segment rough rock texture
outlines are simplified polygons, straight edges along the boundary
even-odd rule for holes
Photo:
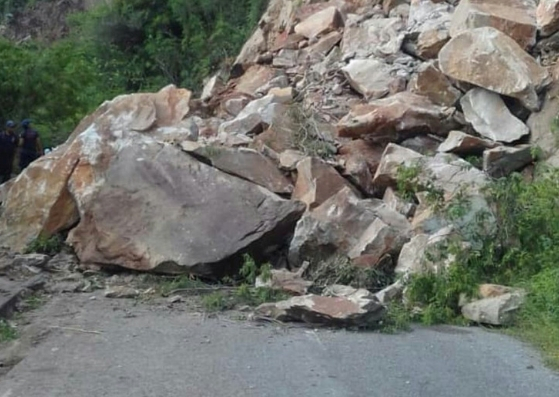
[[[69,143],[36,162],[20,176],[9,193],[4,212],[0,221],[4,226],[0,238],[3,244],[19,249],[41,232],[49,234],[66,229],[79,220],[78,225],[70,232],[68,239],[82,263],[118,265],[138,270],[155,270],[165,272],[190,272],[209,275],[224,268],[219,264],[241,250],[257,249],[258,242],[266,240],[272,244],[294,225],[305,207],[301,203],[284,201],[267,190],[217,170],[196,160],[175,146],[159,143],[153,137],[161,136],[161,131],[180,122],[188,113],[190,92],[168,87],[158,93],[122,96],[104,104],[91,116],[85,119],[71,136]],[[25,188],[46,184],[40,201]]]
[[[502,146],[487,150],[483,154],[483,169],[490,176],[498,178],[506,176],[515,171],[520,170],[533,161],[532,150],[532,145],[520,145],[516,147],[508,147]]]
[[[452,38],[439,52],[439,65],[442,72],[455,79],[482,87],[500,94],[519,99],[528,109],[535,111],[539,109],[540,105],[537,92],[551,81],[547,70],[543,68],[512,39],[496,29],[489,27],[483,27],[464,32]]]
[[[446,248],[451,240],[456,234],[451,227],[446,227],[431,235],[423,234],[419,234],[413,237],[408,243],[404,245],[400,253],[395,271],[398,274],[417,274],[435,272],[440,272],[449,267],[456,258],[452,255],[448,254]]]
[[[536,42],[537,25],[536,20],[536,2],[533,0],[461,0],[453,15],[450,29],[450,33],[453,37],[468,30],[483,27],[492,27],[501,31],[516,41],[522,47],[527,49],[533,46]]]
[[[458,89],[454,87],[445,75],[431,63],[424,63],[418,68],[417,72],[412,78],[408,86],[408,90],[416,94],[424,96],[428,98],[434,103],[438,105],[451,107],[455,105],[462,95],[462,94]]]
[[[340,27],[343,27],[343,20],[339,10],[335,7],[329,7],[314,14],[313,14],[303,21],[295,26],[295,33],[302,35],[308,38],[316,37],[322,34],[328,33]]]
[[[418,36],[417,41],[416,51],[418,56],[423,59],[436,59],[439,52],[442,48],[450,39],[450,34],[448,30],[442,26],[438,28],[432,29],[421,32]]]
[[[500,96],[494,93],[480,88],[476,88],[469,91],[460,101],[464,114],[466,120],[471,123],[475,130],[481,135],[494,141],[509,143],[516,141],[529,134],[530,132],[528,128],[524,123],[514,116],[511,113]]]
[[[539,4],[536,11],[537,21],[541,36],[549,36],[553,34],[559,30],[559,0],[540,0]]]
[[[469,303],[462,307],[462,315],[467,319],[474,322],[495,325],[508,325],[512,323],[515,315],[522,305],[526,294],[522,291],[511,292],[496,297],[492,297],[483,299]]]
[[[559,83],[557,80],[559,73],[559,68],[555,68],[556,79],[546,93],[541,111],[536,113],[532,113],[526,122],[531,132],[531,136],[530,143],[540,149],[542,158],[549,165],[555,167],[559,167],[559,150],[557,150],[557,136],[552,132],[551,127],[555,124],[555,120],[559,106]]]
[[[404,216],[388,208],[386,204],[379,200],[360,200],[350,189],[345,188],[311,212],[306,213],[298,223],[295,232],[289,251],[289,261],[292,266],[297,266],[308,258],[327,258],[331,256],[340,254],[347,255],[356,262],[368,266],[373,266],[385,255],[398,251],[410,236],[410,225]]]
[[[307,295],[299,297],[294,297],[288,300],[259,306],[256,310],[257,315],[273,318],[282,321],[300,321],[311,324],[326,324],[338,326],[370,326],[379,322],[383,317],[385,311],[383,307],[373,294],[364,289],[356,289],[345,286],[332,286],[327,292],[330,296]]]
[[[293,192],[293,186],[289,180],[279,171],[275,163],[255,150],[244,148],[235,149],[224,147],[213,147],[203,147],[193,152],[198,155],[209,160],[212,166],[230,174],[235,175],[264,187],[273,192],[278,193],[287,194]]]
[[[374,175],[378,167],[384,150],[383,146],[371,143],[360,139],[355,140],[343,144],[338,150],[338,152],[342,161],[347,162],[354,158],[365,160],[369,168],[371,175]]]
[[[470,154],[477,155],[481,154],[484,150],[496,147],[498,144],[490,140],[485,139],[470,135],[460,131],[451,131],[445,141],[439,146],[438,151],[465,155]]]
[[[392,87],[396,87],[401,86],[401,79],[405,82],[406,72],[402,70],[403,76],[398,74],[399,68],[376,59],[359,60],[353,60],[346,66],[342,70],[348,79],[351,86],[368,100],[381,98],[385,96],[390,92]]]
[[[331,166],[319,159],[308,157],[297,164],[298,177],[293,194],[293,198],[301,201],[311,208],[318,206],[345,187],[350,186],[348,182]]]
[[[357,59],[366,59],[373,55],[381,58],[393,55],[399,52],[404,38],[404,32],[405,26],[403,22],[400,18],[389,18],[387,19],[369,19],[358,25],[347,26],[344,31],[341,48],[342,50],[342,58],[347,59],[353,57]]]
[[[387,204],[389,208],[403,215],[407,218],[409,218],[413,216],[416,208],[415,204],[407,201],[399,197],[395,191],[392,188],[388,187],[385,191],[383,198],[383,201]]]
[[[455,124],[453,117],[455,109],[439,106],[434,104],[426,98],[409,92],[401,92],[390,97],[373,101],[367,104],[355,108],[338,123],[338,135],[342,137],[361,138],[359,137],[382,138],[394,140],[419,133],[432,133],[445,136]]]

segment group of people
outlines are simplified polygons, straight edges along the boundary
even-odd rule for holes
[[[19,168],[22,172],[29,164],[42,155],[43,152],[40,137],[37,131],[33,129],[29,119],[26,119],[21,122],[21,131],[18,135],[16,122],[10,120],[6,122],[5,129],[0,132],[0,184],[5,182],[11,178],[16,154],[19,148]]]

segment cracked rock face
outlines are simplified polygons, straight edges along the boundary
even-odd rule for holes
[[[164,143],[165,133],[171,125],[177,125],[188,113],[189,92],[169,87],[156,94],[141,94],[119,97],[103,105],[77,129],[68,143],[30,166],[15,182],[8,195],[0,221],[2,225],[0,241],[14,249],[21,249],[41,232],[51,234],[78,225],[70,231],[67,242],[74,248],[80,261],[85,264],[116,265],[136,270],[154,270],[170,273],[189,272],[202,275],[211,275],[219,272],[224,261],[242,250],[259,252],[263,240],[268,247],[281,240],[293,227],[304,210],[302,203],[282,199],[265,188],[218,170],[195,159],[176,146]],[[41,194],[37,195],[34,186],[40,186]]]

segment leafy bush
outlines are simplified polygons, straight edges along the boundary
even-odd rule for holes
[[[55,235],[50,237],[40,236],[28,244],[26,249],[26,253],[37,253],[49,255],[54,255],[61,252],[65,246],[63,238],[59,235]]]
[[[554,354],[554,364],[559,366],[559,169],[539,169],[534,183],[526,182],[519,173],[496,181],[485,192],[499,220],[496,234],[491,236],[480,236],[485,243],[477,249],[461,250],[458,245],[450,246],[447,251],[456,255],[455,263],[446,271],[439,274],[428,274],[413,277],[410,282],[407,295],[409,303],[423,307],[420,319],[426,323],[451,322],[457,320],[459,314],[458,301],[462,293],[473,297],[479,283],[495,283],[525,288],[528,292],[527,301],[519,316],[517,326],[525,336],[546,348],[550,354]],[[478,232],[483,233],[484,228],[480,227]]]

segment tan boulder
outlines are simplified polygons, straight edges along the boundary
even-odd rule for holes
[[[385,311],[384,307],[373,294],[364,289],[356,289],[345,286],[331,286],[326,293],[330,296],[306,295],[275,303],[268,303],[260,306],[255,310],[256,315],[275,319],[281,321],[298,321],[313,324],[320,324],[334,326],[372,326],[376,324],[383,318]]]
[[[373,55],[380,58],[397,54],[400,50],[404,39],[405,23],[399,18],[393,18],[381,19],[378,18],[366,20],[358,25],[348,26],[345,28],[341,46],[343,59],[353,58],[360,59],[366,59]]]
[[[533,0],[461,0],[453,15],[450,30],[451,37],[454,37],[466,31],[482,27],[492,27],[499,30],[516,41],[522,48],[527,49],[533,46],[536,42],[537,25],[536,20],[536,2]]]
[[[293,186],[290,182],[278,169],[274,162],[253,149],[241,148],[236,149],[216,146],[205,146],[194,151],[196,155],[206,159],[210,162],[212,166],[225,172],[239,177],[264,187],[273,192],[281,194],[290,194],[293,190]]]
[[[511,113],[499,95],[481,88],[474,88],[465,94],[460,101],[465,118],[473,127],[477,133],[493,141],[511,143],[522,138],[530,133],[528,127]]]
[[[323,161],[313,157],[308,157],[297,164],[297,169],[298,175],[292,198],[301,201],[306,204],[309,208],[313,208],[321,204],[342,189],[350,185],[334,168]]]
[[[374,175],[380,162],[384,149],[382,145],[374,144],[361,139],[356,139],[342,144],[338,150],[338,152],[342,161],[346,161],[354,157],[364,159],[367,163],[371,175]]]
[[[202,101],[207,102],[220,92],[224,87],[223,81],[219,75],[214,75],[204,85],[202,93],[200,97]]]
[[[295,171],[298,163],[308,157],[303,153],[297,150],[288,149],[284,151],[279,154],[279,165],[280,169],[287,171]]]
[[[535,111],[539,109],[540,105],[537,92],[550,82],[550,77],[547,70],[543,68],[512,39],[495,28],[485,27],[467,31],[452,38],[439,53],[439,66],[442,72],[454,79],[476,85],[497,93],[519,99],[528,109]]]
[[[417,39],[416,51],[418,56],[423,59],[436,59],[441,49],[450,39],[450,31],[444,27],[439,27],[437,28],[431,29],[420,32]]]
[[[384,187],[395,186],[399,167],[414,167],[418,161],[424,158],[424,156],[417,152],[392,143],[387,145],[383,153],[373,180],[375,186]]]
[[[342,33],[337,31],[333,31],[320,38],[317,42],[301,50],[299,53],[298,63],[303,64],[310,64],[312,65],[320,62],[324,60],[328,53],[340,42],[342,38]]]
[[[448,246],[452,239],[457,237],[457,234],[452,227],[445,227],[433,235],[421,234],[416,235],[407,243],[403,247],[400,253],[395,271],[397,275],[412,274],[437,273],[447,269],[456,259],[455,255],[448,254]]]
[[[67,144],[36,162],[21,174],[8,195],[6,210],[0,219],[8,227],[0,229],[0,241],[18,250],[41,232],[46,235],[71,228],[78,219],[77,226],[70,230],[67,241],[74,249],[81,263],[88,265],[116,265],[136,270],[172,273],[193,273],[210,277],[224,271],[223,263],[230,263],[239,252],[261,253],[284,238],[284,233],[292,228],[304,209],[304,204],[281,199],[266,189],[203,164],[176,146],[159,142],[161,130],[179,124],[187,115],[189,91],[168,87],[158,93],[121,96],[102,105],[93,115],[86,118],[75,131]],[[41,193],[37,195],[37,188],[45,182],[50,182]]]
[[[509,325],[513,323],[515,316],[525,300],[526,293],[520,290],[498,296],[486,298],[469,303],[462,307],[462,315],[467,319],[473,322],[495,325]]]
[[[559,30],[559,0],[540,0],[536,12],[537,22],[541,36],[545,36],[549,36],[555,33]]]
[[[368,100],[382,98],[391,92],[395,92],[395,87],[404,86],[408,74],[405,70],[398,66],[389,64],[377,59],[358,59],[351,60],[349,64],[342,68],[343,73],[347,78],[352,88],[364,96]]]
[[[316,37],[322,34],[325,34],[344,26],[343,19],[337,7],[329,7],[310,16],[295,26],[295,33],[302,35],[308,38]]]
[[[407,28],[408,34],[415,35],[425,32],[441,29],[448,29],[449,27],[454,7],[446,2],[442,1],[424,0],[411,0],[411,4],[407,24]]]
[[[395,253],[411,236],[411,229],[408,221],[404,216],[390,209],[383,201],[375,199],[361,200],[350,188],[345,188],[312,211],[306,213],[298,223],[289,250],[289,262],[291,266],[299,266],[303,261],[319,258],[324,259],[339,255],[345,255],[361,266],[373,267],[377,264],[387,255]]]
[[[499,145],[493,141],[470,135],[460,131],[451,131],[445,141],[439,146],[438,151],[443,152],[465,155],[470,154],[481,154],[485,149],[497,147]]]
[[[502,146],[486,150],[483,154],[483,169],[490,176],[498,178],[507,176],[513,172],[520,170],[533,162],[532,147],[531,145],[521,145],[514,147],[510,147]]]
[[[454,108],[443,107],[433,104],[428,98],[408,92],[401,92],[390,97],[373,101],[366,105],[356,107],[337,124],[338,136],[345,137],[358,138],[362,137],[375,138],[384,138],[390,140],[395,140],[420,133],[432,133],[444,136],[450,131],[455,124],[453,117],[455,110]]]
[[[408,86],[408,90],[416,94],[427,97],[435,104],[443,106],[454,106],[463,94],[460,91],[452,85],[448,78],[432,63],[423,63],[418,69],[416,74],[411,79]]]
[[[276,77],[277,73],[274,69],[268,66],[260,65],[253,65],[236,81],[235,90],[236,92],[253,96],[255,95],[258,89]]]

